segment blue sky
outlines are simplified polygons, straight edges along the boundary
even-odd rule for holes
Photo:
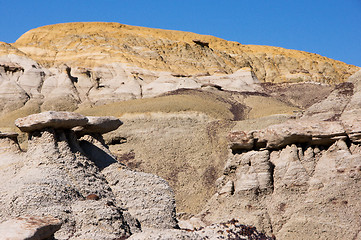
[[[90,0],[50,0],[46,1],[38,0],[18,0],[14,1],[6,0],[0,0],[0,41],[11,43],[27,31],[40,26],[58,23],[84,21],[94,21],[117,22],[132,25],[166,29],[179,30],[211,35],[245,44],[269,45],[312,52],[351,64],[361,66],[361,0],[304,0],[300,1],[286,0],[260,0],[256,1],[230,0],[219,1],[209,0],[152,0],[104,0],[100,1]]]

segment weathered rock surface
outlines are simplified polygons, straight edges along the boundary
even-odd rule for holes
[[[0,154],[7,153],[15,153],[20,151],[20,148],[17,139],[18,134],[14,132],[0,132]]]
[[[175,203],[173,191],[165,180],[152,174],[137,172],[120,168],[120,166],[113,164],[103,170],[102,172],[106,178],[112,190],[115,194],[120,202],[126,206],[130,214],[139,220],[143,228],[171,229],[177,227]]]
[[[215,224],[199,229],[195,231],[198,234],[204,239],[216,240],[217,239],[245,239],[249,240],[254,239],[258,239],[271,240],[275,238],[269,237],[262,233],[259,233],[255,227],[245,225],[241,224],[238,220],[233,219],[226,222],[219,223]]]
[[[18,135],[18,133],[14,132],[0,132],[0,138],[7,138],[16,139]]]
[[[217,239],[242,239],[249,240],[253,239],[266,240],[271,240],[275,238],[269,237],[262,233],[259,233],[254,227],[241,224],[236,220],[232,219],[232,220],[226,222],[215,224],[205,227],[199,229],[173,230],[158,230],[153,229],[132,235],[129,239],[133,240],[148,239],[170,240],[175,239],[199,240],[204,239],[216,240]]]
[[[43,240],[50,239],[54,237],[54,233],[60,229],[62,223],[58,219],[51,217],[37,217],[28,216],[24,217],[20,217],[6,221],[0,224],[0,233],[1,239],[8,240]]]
[[[125,167],[125,165],[119,164],[104,142],[104,140],[101,135],[92,135],[83,136],[80,140],[80,145],[88,158],[92,160],[101,171],[113,192],[116,196],[117,201],[133,215],[139,221],[143,229],[146,228],[169,229],[178,227],[176,217],[176,206],[173,191],[165,180],[152,174],[133,171]]]
[[[55,234],[58,239],[73,239],[82,238],[95,239],[101,237],[116,237],[130,235],[129,226],[124,220],[122,210],[115,205],[108,206],[107,202],[115,202],[115,196],[107,186],[107,182],[92,161],[85,157],[79,147],[74,133],[49,129],[41,131],[32,132],[29,137],[28,151],[18,157],[22,165],[18,166],[13,165],[8,168],[11,180],[2,179],[2,192],[7,194],[1,195],[2,209],[1,219],[22,215],[26,213],[31,214],[35,213],[40,214],[51,215],[64,221],[64,226]],[[100,197],[99,201],[85,200],[89,194],[95,194]],[[2,177],[6,178],[6,174]]]

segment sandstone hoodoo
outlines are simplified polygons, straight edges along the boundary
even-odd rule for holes
[[[116,23],[67,23],[41,27],[29,31],[12,44],[0,43],[0,231],[11,227],[19,239],[45,233],[41,238],[68,239],[320,239],[360,239],[361,206],[358,198],[361,194],[361,68],[310,53],[274,47],[247,45],[198,34],[130,26]]]
[[[152,184],[156,176],[149,174],[144,175],[127,169],[113,158],[109,152],[101,152],[113,161],[108,163],[107,168],[99,168],[96,163],[104,161],[100,159],[93,161],[98,155],[94,155],[89,158],[84,154],[96,149],[108,149],[100,141],[98,147],[91,142],[84,144],[84,136],[80,143],[72,129],[78,125],[83,126],[90,121],[91,126],[91,133],[100,134],[113,130],[121,125],[121,121],[113,117],[88,117],[78,114],[67,112],[49,112],[29,116],[15,121],[20,129],[29,133],[28,152],[14,152],[11,156],[3,155],[1,170],[6,169],[1,179],[3,183],[1,187],[2,194],[0,200],[2,202],[0,218],[4,220],[26,214],[35,216],[50,215],[59,219],[64,223],[60,230],[55,233],[55,239],[104,239],[128,236],[148,225],[155,226],[159,228],[173,228],[177,226],[175,215],[175,206],[173,194],[166,182],[159,179],[156,185]],[[140,194],[144,195],[138,203],[133,202]],[[143,186],[150,186],[150,192],[146,193]],[[15,222],[13,226],[21,228],[22,223]],[[124,173],[131,174],[126,178],[122,177]],[[12,164],[6,165],[8,157]],[[128,191],[127,195],[123,196],[123,191]],[[137,220],[133,216],[143,217]],[[85,199],[98,200],[93,202]],[[104,124],[110,124],[106,128]],[[163,189],[169,189],[166,193]],[[15,202],[10,201],[17,198]],[[46,239],[40,237],[36,239]],[[16,167],[17,171],[13,171]]]

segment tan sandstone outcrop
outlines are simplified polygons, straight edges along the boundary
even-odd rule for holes
[[[213,74],[219,72],[231,73],[243,67],[252,67],[260,80],[273,81],[277,82],[291,80],[333,82],[337,79],[345,79],[356,71],[357,67],[344,64],[315,54],[273,47],[248,45],[244,45],[214,37],[184,32],[155,29],[131,26],[115,23],[68,23],[41,27],[29,31],[19,38],[13,45],[30,56],[35,60],[49,67],[61,63],[68,63],[73,66],[92,67],[117,62],[130,64],[147,70],[166,71],[186,75],[192,75],[208,73]],[[205,47],[193,42],[195,38],[200,42],[208,42],[210,47]]]

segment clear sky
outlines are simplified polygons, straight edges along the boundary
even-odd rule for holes
[[[28,30],[45,25],[68,22],[89,21],[120,22],[124,24],[165,29],[179,30],[211,35],[245,44],[268,45],[300,50],[315,53],[361,67],[361,0],[250,0],[246,1],[242,0],[153,0],[51,0],[44,1],[40,0],[0,0],[0,41],[11,43]]]

